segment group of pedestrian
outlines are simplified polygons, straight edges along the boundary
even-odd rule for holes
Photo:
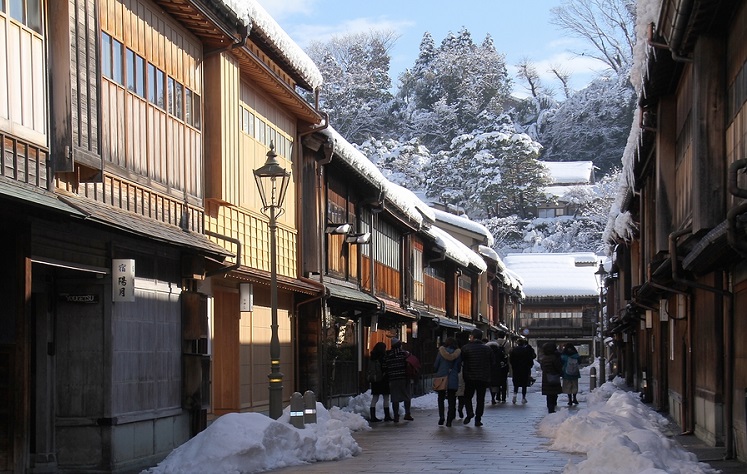
[[[468,424],[474,419],[474,426],[482,426],[486,393],[490,391],[492,404],[507,403],[509,373],[512,377],[513,387],[512,403],[516,404],[521,389],[521,403],[527,403],[527,389],[532,383],[531,371],[537,354],[523,337],[512,349],[505,333],[501,333],[496,341],[485,341],[481,329],[473,329],[470,334],[469,341],[460,348],[455,338],[451,337],[445,339],[439,348],[434,364],[434,378],[443,383],[436,387],[439,417],[438,424],[451,427],[458,413],[464,424]],[[389,421],[400,422],[400,402],[404,409],[404,420],[412,421],[411,407],[412,391],[411,380],[408,374],[408,351],[404,350],[399,338],[391,338],[391,349],[387,351],[385,342],[378,342],[371,352],[368,376],[371,387],[370,422]],[[567,343],[561,352],[553,342],[543,344],[539,361],[542,372],[541,392],[546,398],[548,413],[554,413],[558,403],[558,394],[568,393],[568,406],[578,404],[579,354],[573,343]],[[376,405],[383,396],[384,420],[376,418]]]
[[[380,396],[383,398],[385,421],[400,422],[400,403],[404,406],[404,420],[413,421],[411,410],[412,389],[407,369],[410,353],[402,348],[402,342],[397,338],[391,338],[391,349],[387,351],[385,342],[378,342],[372,350],[369,364],[368,379],[371,384],[372,400],[370,406],[370,422],[376,422],[383,421],[376,417],[376,405]],[[391,413],[389,408],[391,402]]]
[[[539,361],[542,372],[542,394],[546,396],[546,401],[548,413],[555,413],[558,402],[558,395],[564,393],[568,395],[568,406],[577,405],[578,382],[580,375],[578,362],[580,358],[578,351],[572,343],[566,343],[561,352],[556,345],[550,341],[542,346],[542,356]]]

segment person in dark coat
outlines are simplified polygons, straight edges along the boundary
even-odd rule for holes
[[[438,424],[443,425],[446,420],[446,427],[452,427],[452,422],[456,416],[456,394],[459,387],[459,373],[461,369],[461,351],[458,347],[456,340],[452,337],[448,337],[440,348],[434,363],[434,377],[447,377],[447,389],[437,391],[438,399],[439,420]],[[448,398],[448,412],[444,420],[445,410],[444,401]]]
[[[466,416],[463,423],[468,424],[474,416],[476,427],[483,426],[481,419],[484,412],[485,395],[490,382],[490,367],[492,355],[492,351],[482,340],[482,331],[479,329],[473,329],[470,337],[470,341],[461,348],[462,352],[463,376],[465,387]],[[476,409],[473,409],[472,397],[476,394],[477,398]]]
[[[517,395],[520,387],[522,390],[522,403],[527,403],[527,388],[530,384],[531,372],[536,354],[534,350],[527,342],[524,338],[518,340],[517,346],[510,351],[509,358],[512,373],[513,391],[512,403],[517,403]]]
[[[568,406],[577,405],[578,404],[577,395],[579,388],[580,371],[574,371],[574,373],[569,373],[569,361],[574,359],[577,368],[580,356],[577,350],[571,342],[565,344],[564,348],[561,354],[561,359],[563,363],[563,393],[568,394]]]
[[[548,413],[554,413],[556,410],[558,396],[562,391],[562,386],[561,381],[563,369],[563,365],[560,353],[554,343],[549,342],[542,345],[542,355],[539,360],[542,373],[542,394],[546,396]]]
[[[383,420],[376,418],[376,407],[379,397],[383,396],[384,413],[385,417],[383,421],[392,421],[390,413],[390,393],[389,382],[384,371],[383,365],[386,354],[386,344],[383,342],[377,342],[371,352],[370,357],[368,378],[370,383],[372,398],[370,406],[370,421],[375,423]]]
[[[393,411],[393,420],[395,423],[399,422],[399,405],[401,401],[404,404],[405,414],[403,419],[412,421],[411,410],[411,400],[412,396],[410,384],[406,374],[407,357],[409,356],[409,352],[403,349],[401,341],[397,337],[391,339],[391,348],[388,352],[384,360],[384,371],[389,381],[390,394]]]
[[[501,403],[506,403],[508,378],[510,367],[508,357],[508,343],[504,338],[496,341],[490,341],[486,344],[492,349],[490,390],[492,404]]]

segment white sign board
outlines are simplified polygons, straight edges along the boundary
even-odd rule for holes
[[[134,286],[135,274],[135,259],[112,259],[112,286],[113,290],[112,297],[112,302],[135,302],[135,290]]]

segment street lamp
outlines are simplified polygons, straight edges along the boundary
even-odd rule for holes
[[[599,378],[598,378],[600,386],[605,382],[605,350],[603,340],[603,323],[604,315],[603,317],[604,294],[605,282],[607,274],[602,261],[600,261],[599,267],[595,274],[597,277],[599,284],[599,289],[600,293],[599,298],[598,328],[599,354],[600,361],[599,366]]]
[[[277,218],[285,212],[282,206],[290,179],[291,173],[283,168],[277,160],[277,155],[274,150],[274,145],[271,141],[265,165],[253,171],[262,203],[261,212],[269,217],[271,269],[271,339],[270,344],[271,372],[268,376],[269,380],[269,414],[272,419],[278,419],[282,414],[282,386],[283,375],[280,371],[280,347],[278,331],[278,307],[277,284],[276,251],[276,240]]]

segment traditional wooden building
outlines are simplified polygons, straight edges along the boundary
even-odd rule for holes
[[[640,72],[638,122],[633,129],[624,160],[627,177],[607,232],[613,261],[612,277],[608,278],[610,334],[624,363],[620,372],[658,409],[669,413],[682,427],[711,445],[724,447],[726,457],[747,458],[747,433],[744,397],[747,384],[745,309],[747,305],[747,251],[744,214],[747,209],[744,172],[747,140],[747,3],[667,0],[639,16],[638,68]]]
[[[8,80],[0,87],[0,111],[4,164],[0,178],[0,213],[15,232],[5,235],[6,253],[3,291],[9,306],[0,319],[2,336],[0,470],[22,472],[29,470],[118,471],[150,464],[187,439],[201,426],[202,404],[207,397],[203,377],[206,330],[202,298],[195,290],[206,266],[233,254],[204,236],[203,138],[204,52],[235,41],[237,22],[234,12],[214,2],[172,2],[93,0],[75,2],[30,0],[0,3],[0,20],[4,34],[0,62]]]
[[[600,341],[602,322],[602,314],[600,310],[600,283],[595,276],[601,259],[593,253],[582,252],[580,253],[540,253],[510,254],[505,257],[505,265],[521,278],[524,297],[521,303],[518,332],[529,340],[532,345],[539,348],[546,342],[553,342],[560,345],[570,342],[574,344],[583,358],[584,363],[590,362],[600,349]]]

